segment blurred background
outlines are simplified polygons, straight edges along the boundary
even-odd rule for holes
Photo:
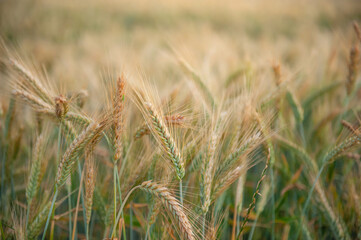
[[[241,66],[247,66],[258,72],[271,71],[270,66],[273,61],[278,61],[296,71],[312,66],[316,62],[323,62],[332,55],[348,57],[349,41],[352,32],[351,21],[361,19],[361,5],[359,1],[287,1],[281,0],[269,1],[265,0],[249,1],[193,1],[189,0],[179,1],[120,1],[110,0],[96,1],[14,0],[0,0],[0,35],[7,45],[14,46],[18,52],[29,57],[38,65],[44,66],[50,79],[62,83],[66,88],[69,83],[74,88],[96,87],[97,80],[101,74],[113,68],[118,69],[130,66],[142,71],[149,77],[158,81],[170,82],[179,80],[181,71],[169,47],[173,48],[187,60],[210,84],[214,81],[225,80],[230,73]]]

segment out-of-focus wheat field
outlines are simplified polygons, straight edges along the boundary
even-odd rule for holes
[[[297,239],[361,239],[361,212],[360,107],[361,93],[359,80],[361,32],[361,3],[357,1],[287,1],[283,0],[231,1],[144,1],[90,0],[86,1],[2,0],[0,4],[0,135],[1,180],[0,201],[0,239]]]

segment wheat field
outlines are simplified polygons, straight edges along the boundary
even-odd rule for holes
[[[252,1],[190,1],[105,0],[101,1],[1,0],[0,8],[0,239],[186,239],[190,240],[213,239],[361,239],[361,148],[360,115],[361,85],[360,81],[361,5],[358,0]]]

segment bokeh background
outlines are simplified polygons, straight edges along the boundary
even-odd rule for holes
[[[96,87],[99,76],[110,69],[120,69],[126,65],[143,72],[150,78],[166,82],[178,81],[181,77],[181,71],[169,47],[173,47],[181,55],[202,75],[207,83],[226,80],[231,73],[243,67],[251,69],[253,73],[259,72],[267,74],[273,61],[281,61],[287,71],[289,66],[293,71],[308,69],[319,79],[323,69],[318,67],[318,72],[314,72],[312,68],[315,62],[326,63],[325,58],[334,58],[333,67],[338,65],[339,56],[343,57],[342,61],[347,58],[352,31],[351,21],[361,19],[361,4],[357,1],[286,1],[282,0],[268,1],[264,0],[250,1],[166,1],[118,1],[112,0],[96,1],[14,0],[1,0],[0,5],[0,35],[6,44],[17,47],[18,52],[31,58],[37,65],[44,66],[51,80],[62,83],[65,87],[69,84],[74,88]]]

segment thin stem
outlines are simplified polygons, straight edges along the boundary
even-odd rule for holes
[[[237,224],[238,226],[238,206],[237,201],[238,201],[237,197],[235,197],[234,210],[233,216],[232,227],[232,238],[230,239],[234,240],[235,239]]]
[[[237,236],[237,239],[241,239],[243,230],[245,226],[249,219],[250,214],[252,210],[255,206],[256,202],[256,196],[259,195],[259,192],[261,184],[263,180],[266,176],[266,172],[268,168],[268,164],[272,161],[269,160],[272,158],[273,151],[272,150],[274,149],[269,148],[268,151],[269,153],[267,159],[266,164],[261,174],[261,177],[257,184],[256,190],[253,195],[252,200],[248,208],[245,219],[244,219],[239,232]],[[272,238],[274,237],[272,233]]]
[[[298,238],[299,235],[301,230],[300,225],[301,227],[303,219],[306,214],[307,209],[310,202],[311,198],[312,195],[316,185],[326,165],[326,163],[324,162],[321,167],[318,173],[310,190],[308,194],[308,196],[302,211],[301,217],[300,218],[298,231],[296,237]]]
[[[305,136],[303,123],[301,121],[299,124],[299,129],[302,141],[303,146],[306,147],[306,141]]]
[[[58,190],[55,186],[54,195],[52,201],[52,202],[49,212],[46,223],[43,233],[42,240],[45,240],[45,238],[48,226],[49,226],[49,222],[53,212],[53,208],[55,203],[58,192]]]
[[[274,193],[275,189],[274,178],[274,174],[273,167],[275,166],[271,166],[270,171],[271,189],[271,199],[272,217],[272,222],[271,235],[271,239],[274,240],[275,234],[275,204]]]
[[[154,211],[155,207],[155,203],[154,200],[151,204],[151,206],[149,210],[149,213],[147,219],[147,224],[146,233],[145,240],[147,240],[150,233],[150,229],[153,224],[149,224],[151,221],[152,212]]]
[[[55,192],[53,198],[51,207],[49,211],[49,213],[45,227],[44,232],[42,238],[44,240],[48,226],[51,215],[53,218],[54,214],[53,207],[55,203],[58,192],[58,190],[56,186],[55,188]],[[61,133],[62,123],[60,122],[58,130],[58,143],[57,147],[58,153],[58,162],[60,161],[61,153]],[[69,211],[70,213],[70,208]],[[51,237],[52,239],[52,234]]]
[[[86,234],[88,231],[87,230],[87,222],[86,211],[84,195],[84,189],[82,188],[80,188],[81,192],[81,196],[82,204],[83,212],[82,210],[83,214],[84,224]],[[82,176],[80,175],[84,175],[81,173],[83,172],[81,166],[79,159],[77,160],[78,164],[78,168],[79,174],[80,184],[82,184]],[[88,236],[86,235],[86,239],[88,240]]]
[[[69,224],[68,222],[69,226],[69,239],[71,239],[72,233],[72,216],[71,212],[72,208],[71,199],[71,181],[67,188],[68,196],[69,194],[68,201],[69,217]]]
[[[205,239],[205,226],[206,218],[206,214],[203,215],[202,226],[202,238]]]
[[[82,173],[78,176],[80,176],[80,180],[78,194],[77,200],[76,209],[74,217],[74,224],[73,228],[72,239],[74,239],[76,234],[77,234],[76,227],[77,229],[77,223],[78,211],[80,200],[81,197],[83,193],[82,184],[84,176],[84,171],[81,170],[80,162],[78,161],[79,174],[80,173]],[[86,220],[86,214],[84,217],[86,232],[87,230],[86,225],[87,227]],[[82,202],[83,211],[83,215],[84,213],[84,204]]]
[[[86,231],[86,239],[89,239],[89,224],[87,224]]]
[[[88,226],[90,225],[86,224],[85,225],[86,239],[87,240],[89,240],[89,231]]]
[[[117,208],[116,197],[117,192],[116,191],[116,167],[114,163],[113,170],[113,189],[114,205],[114,226],[113,226],[115,230],[117,224],[116,220],[116,216],[115,212]],[[114,237],[116,237],[116,231],[112,233],[115,233]]]
[[[120,184],[120,180],[117,168],[117,165],[116,167],[116,172],[117,182],[118,190],[119,194],[120,204],[122,204],[122,198]],[[122,228],[123,236],[124,240],[126,240],[126,231],[124,223],[124,221],[122,222],[123,226]],[[122,217],[124,220],[124,215],[122,212]]]
[[[133,233],[133,216],[132,203],[130,203],[130,209],[129,207],[130,213],[130,240],[133,240],[133,236],[134,238]]]
[[[180,201],[183,207],[183,192],[182,179],[180,179],[179,182],[180,197]]]
[[[258,221],[259,215],[260,214],[257,214],[255,219],[252,225],[251,231],[250,231],[249,235],[248,240],[252,240],[253,236],[257,221]]]
[[[236,225],[236,233],[238,233],[240,229],[240,225],[241,215],[239,211],[238,212],[238,208],[237,210]]]
[[[150,230],[150,226],[151,225],[147,224],[147,228],[145,238],[145,240],[147,240],[149,235]]]
[[[57,149],[58,155],[57,160],[58,158],[58,163],[60,162],[61,156],[61,151],[62,135],[62,124],[61,120],[59,125],[58,132],[58,136]],[[55,226],[53,220],[54,222],[54,210],[52,213],[52,220],[53,218],[51,228],[50,239],[52,240],[54,235],[54,228]],[[69,213],[70,211],[72,209],[69,209]]]
[[[89,239],[92,239],[92,235],[94,231],[94,226],[95,222],[94,219],[95,219],[94,216],[92,220],[91,218],[90,225],[88,226],[88,230],[90,234]],[[96,212],[94,212],[94,215],[96,215]]]
[[[127,195],[126,196],[118,212],[116,220],[116,223],[118,222],[121,216],[121,214],[125,205],[125,204],[130,196],[132,192],[133,192],[137,189],[140,188],[140,185],[137,186],[131,189]],[[113,230],[112,231],[112,235],[111,235],[113,238],[116,230],[116,225],[118,224],[114,224]]]
[[[25,225],[27,230],[28,226],[28,221],[29,217],[30,207],[31,202],[29,203],[28,204],[26,211],[27,211],[26,216],[26,225]]]
[[[117,179],[118,189],[120,201],[120,204],[122,204],[122,200],[120,186],[120,176],[117,169],[117,165],[115,165],[115,171]],[[103,133],[104,136],[109,147],[113,146],[112,145],[109,138],[106,134],[107,133]],[[122,227],[123,236],[124,240],[126,240],[126,233],[125,224],[123,228]],[[124,159],[124,161],[121,168],[120,173],[121,174],[126,161],[128,155],[126,155]],[[122,218],[124,219],[123,212],[122,214]],[[116,208],[113,210],[116,211]],[[132,146],[131,144],[129,148]],[[123,223],[124,225],[124,222]]]
[[[50,229],[50,240],[53,240],[54,238],[54,225],[55,227],[54,220],[54,211],[52,214],[51,226]]]

